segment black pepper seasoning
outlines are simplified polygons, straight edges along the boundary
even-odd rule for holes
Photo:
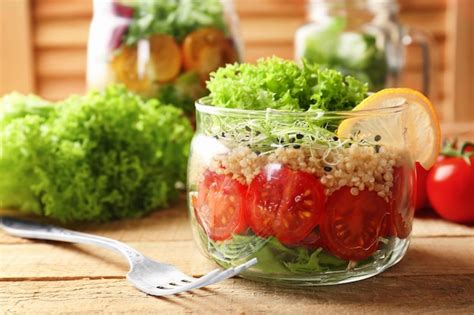
[[[378,153],[379,153],[381,146],[379,145],[375,145],[374,149],[375,147],[375,152]]]
[[[332,167],[328,166],[324,166],[324,171],[328,172],[332,171]]]
[[[304,136],[304,135],[299,133],[297,134],[296,135],[297,140],[298,139],[302,139]]]
[[[375,141],[377,142],[381,140],[381,136],[380,135],[376,135],[374,138]]]

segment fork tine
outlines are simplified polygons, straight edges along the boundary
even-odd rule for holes
[[[175,287],[177,288],[169,289],[160,289],[158,290],[156,289],[144,291],[147,293],[151,295],[158,296],[163,296],[176,294],[181,292],[190,290],[194,289],[195,286],[198,286],[202,284],[200,283],[204,283],[215,277],[223,271],[220,269],[216,269],[212,271],[190,283],[183,285]]]
[[[223,271],[212,279],[205,283],[195,287],[192,289],[196,289],[219,282],[232,277],[249,268],[259,262],[258,261],[256,257],[238,266],[231,268],[229,268]]]
[[[213,284],[226,279],[232,277],[254,265],[258,262],[255,257],[247,262],[235,267],[224,270],[220,269],[216,269],[210,272],[189,284],[180,286],[173,289],[162,289],[159,291],[154,290],[152,291],[148,290],[144,291],[151,295],[158,296],[163,296],[172,295],[186,291],[200,288],[208,285]]]

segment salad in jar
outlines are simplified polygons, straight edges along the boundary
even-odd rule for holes
[[[188,173],[188,200],[190,216],[196,241],[205,254],[219,265],[231,267],[256,257],[259,263],[243,273],[243,277],[292,285],[317,285],[350,282],[374,276],[399,261],[407,249],[412,227],[414,207],[414,161],[428,168],[434,161],[439,149],[439,126],[431,104],[421,93],[408,89],[388,89],[367,97],[367,85],[350,76],[345,76],[336,71],[305,63],[301,67],[293,62],[274,57],[260,60],[255,65],[247,64],[228,65],[212,74],[207,86],[211,94],[196,103],[197,131],[192,142]]]
[[[103,88],[111,82],[124,84],[127,88],[146,98],[156,98],[163,102],[183,108],[186,112],[192,112],[195,100],[207,94],[205,82],[209,77],[209,73],[226,64],[240,60],[241,51],[240,44],[236,35],[236,18],[232,1],[210,0],[201,1],[191,0],[118,0],[110,1],[94,0],[94,15],[89,33],[87,82],[90,88]]]

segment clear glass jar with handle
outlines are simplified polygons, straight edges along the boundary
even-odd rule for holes
[[[188,112],[192,112],[195,100],[206,94],[205,81],[209,78],[209,73],[226,64],[241,60],[242,54],[242,47],[238,31],[238,22],[232,0],[208,0],[202,1],[190,0],[94,0],[94,13],[90,28],[88,46],[87,81],[89,88],[102,88],[110,83],[122,83],[129,89],[145,97],[158,99],[182,108]]]
[[[376,91],[386,87],[398,87],[406,68],[406,49],[408,45],[417,45],[421,46],[423,79],[423,94],[431,96],[432,88],[433,67],[432,48],[430,36],[421,31],[405,27],[400,23],[398,14],[399,8],[396,0],[309,0],[308,7],[309,22],[298,29],[295,35],[295,58],[300,61],[303,57],[308,62],[319,64],[336,69],[368,83],[370,91]]]

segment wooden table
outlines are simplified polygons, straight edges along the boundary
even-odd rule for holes
[[[452,313],[474,314],[474,227],[449,223],[428,215],[415,220],[412,244],[405,258],[396,266],[376,277],[356,283],[336,286],[298,289],[286,288],[239,279],[231,279],[204,289],[166,298],[154,298],[138,291],[124,279],[128,268],[126,261],[110,251],[89,246],[19,239],[0,232],[0,313],[8,314],[12,313],[111,312],[175,314],[180,313],[214,313],[218,314],[267,313],[408,313],[417,314],[422,312],[443,314]],[[174,208],[158,211],[143,219],[115,222],[103,225],[82,226],[77,229],[124,241],[153,258],[179,266],[185,272],[198,277],[215,266],[201,255],[193,241],[183,201]]]
[[[378,314],[389,313],[417,314],[421,313],[456,314],[474,314],[474,226],[466,226],[442,221],[428,212],[415,220],[412,244],[405,258],[396,266],[378,276],[356,283],[336,286],[298,289],[277,287],[241,279],[231,279],[204,289],[166,298],[155,298],[140,292],[126,281],[127,263],[120,257],[110,251],[88,246],[49,242],[31,241],[11,237],[0,231],[0,313],[45,313],[76,312],[81,313],[108,312],[176,314],[183,313],[214,313],[218,314],[267,313],[374,313]],[[152,258],[179,266],[186,273],[199,276],[215,267],[200,254],[193,241],[183,201],[171,209],[158,211],[143,219],[122,221],[101,225],[77,226],[79,230],[113,238],[126,242]],[[472,124],[453,133],[473,139]]]

